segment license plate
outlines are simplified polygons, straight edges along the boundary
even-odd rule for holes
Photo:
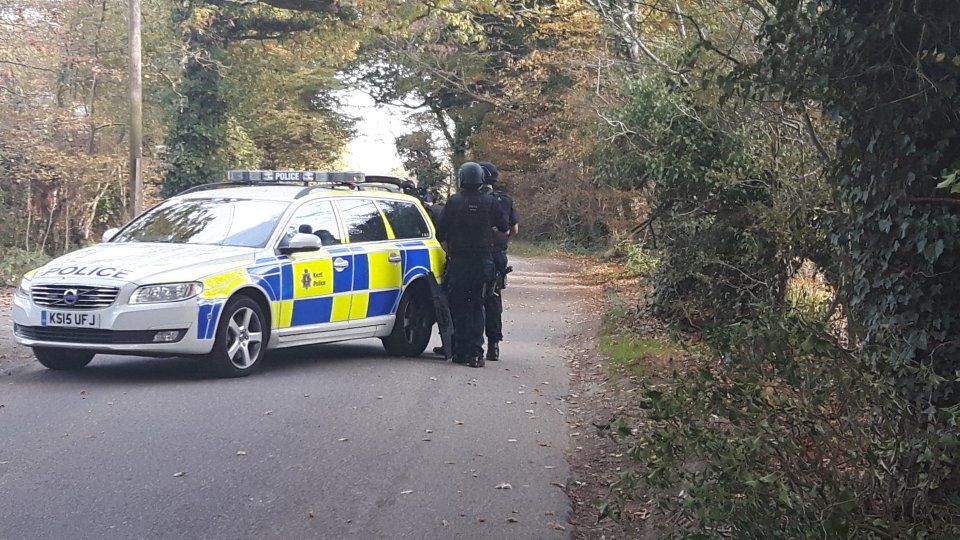
[[[71,327],[98,328],[100,323],[98,314],[93,313],[75,312],[47,311],[41,312],[41,326]]]

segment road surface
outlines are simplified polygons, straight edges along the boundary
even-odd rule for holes
[[[506,304],[503,360],[479,370],[452,364],[432,355],[407,360],[385,356],[377,339],[274,352],[260,373],[241,379],[209,379],[192,360],[99,356],[81,372],[53,372],[23,358],[29,350],[11,347],[9,317],[0,318],[0,517],[0,539],[123,538],[285,538],[567,538],[573,531],[566,521],[570,504],[563,490],[569,471],[564,458],[571,432],[565,420],[569,370],[562,358],[570,313],[581,295],[573,264],[543,259],[513,259]]]

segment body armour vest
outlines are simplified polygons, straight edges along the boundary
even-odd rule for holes
[[[478,191],[471,191],[459,193],[450,199],[444,210],[445,213],[450,212],[451,223],[448,235],[448,242],[451,255],[490,255],[493,242],[492,224],[490,216],[491,212],[491,206],[497,202],[491,197]]]

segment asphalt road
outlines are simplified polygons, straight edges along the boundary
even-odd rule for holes
[[[573,528],[566,523],[570,502],[561,487],[569,476],[564,454],[571,439],[565,416],[569,374],[562,355],[574,305],[580,296],[572,265],[556,261],[514,258],[506,301],[504,359],[480,370],[454,365],[430,354],[413,360],[386,357],[376,339],[272,353],[260,374],[231,380],[207,379],[192,360],[99,356],[81,372],[50,372],[34,362],[12,360],[26,352],[6,350],[0,368],[0,539],[185,538],[568,538]],[[2,342],[9,343],[10,324],[4,318]]]

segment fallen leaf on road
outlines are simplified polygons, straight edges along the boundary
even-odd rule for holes
[[[558,482],[551,482],[551,485],[557,487],[561,489],[565,489],[566,486],[565,485]]]
[[[464,422],[459,420],[455,420],[454,423],[457,425],[463,425],[464,423]]]
[[[345,442],[349,440],[348,438],[340,438],[339,437],[338,442]]]
[[[247,452],[242,450],[240,450],[235,453],[239,456],[243,456],[247,455]]]
[[[478,518],[478,522],[483,523],[487,520],[484,518]]]
[[[173,474],[173,476],[178,478],[180,477],[184,477],[186,474],[186,472],[177,472]]]
[[[453,461],[445,461],[445,464],[452,465],[456,463]]]
[[[554,469],[557,467],[548,465],[543,467],[546,469]]]
[[[402,495],[412,494],[413,492],[413,490],[404,490],[399,493]]]
[[[447,527],[449,526],[449,522],[447,520],[443,520],[442,519],[441,524],[443,527]]]
[[[556,530],[562,530],[560,531],[566,530],[566,527],[556,522],[552,522],[548,524],[548,526]]]
[[[314,512],[310,511],[309,513],[308,511],[308,518],[314,518],[315,516]]]
[[[538,441],[538,445],[542,447],[551,447],[551,443],[547,441]]]
[[[265,415],[271,415],[273,412],[273,410],[268,410],[263,413]]]
[[[509,517],[505,520],[508,522],[513,523],[518,523],[519,521],[517,518],[513,517]]]
[[[494,489],[502,489],[507,490],[512,489],[512,485],[509,483],[504,482],[504,483],[497,484]]]
[[[433,430],[429,429],[425,429],[425,432],[428,433],[428,434],[433,432]]]
[[[514,443],[518,442],[517,439],[507,439],[507,442],[510,443]]]
[[[376,399],[381,400],[383,399],[383,396],[376,396]]]
[[[424,437],[426,438],[422,438],[422,441],[426,442],[430,442],[431,440],[432,439],[428,438]]]
[[[429,379],[432,381],[436,381],[439,380],[435,377],[430,377]]]
[[[535,412],[535,411],[531,409],[532,410],[525,410],[525,413],[530,414],[534,414]]]

